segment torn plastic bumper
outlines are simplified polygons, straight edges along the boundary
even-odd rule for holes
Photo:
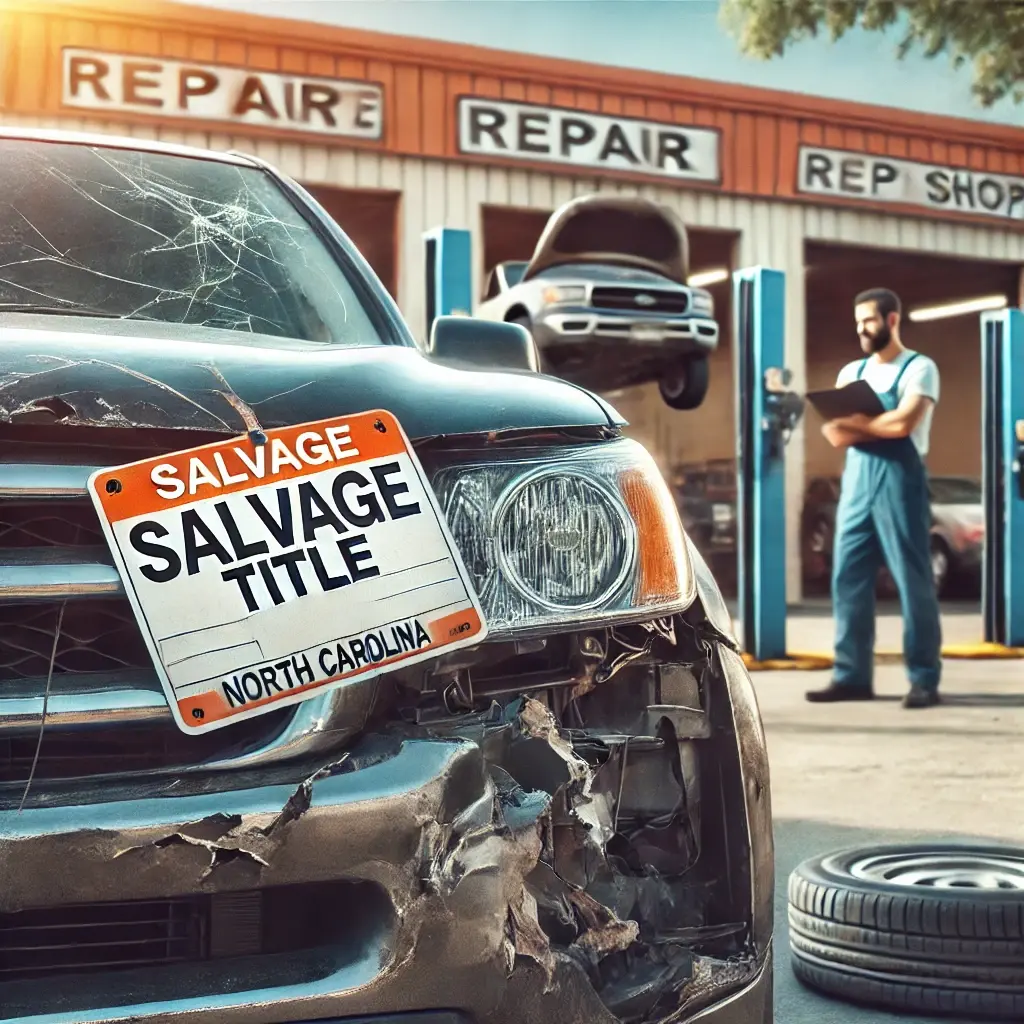
[[[0,937],[13,927],[35,929],[86,927],[71,964],[18,942],[24,965],[0,972],[2,1019],[48,1023],[193,1020],[260,1024],[433,1010],[458,1011],[478,1024],[670,1024],[697,1019],[723,1024],[770,1024],[773,862],[768,764],[754,692],[742,661],[721,628],[709,581],[698,577],[701,601],[684,616],[562,641],[569,669],[504,675],[492,668],[452,691],[441,663],[423,677],[391,679],[373,726],[342,753],[271,768],[120,779],[36,788],[24,811],[0,811],[0,860],[11,883],[0,888]],[[139,958],[124,920],[180,913],[194,942]],[[503,648],[478,652],[500,667]],[[522,692],[546,692],[545,703]]]
[[[457,991],[473,1016],[488,1014],[499,1001],[512,956],[507,919],[537,852],[535,821],[528,812],[514,827],[495,823],[497,797],[476,744],[455,740],[408,740],[390,757],[350,771],[346,761],[292,785],[258,786],[247,790],[8,812],[0,820],[0,851],[7,875],[19,883],[0,892],[0,911],[42,905],[144,900],[197,892],[218,893],[346,879],[368,883],[380,892],[344,942],[306,957],[268,958],[251,986],[237,986],[246,972],[238,957],[175,977],[171,993],[151,1000],[134,984],[120,985],[114,973],[93,987],[50,979],[45,985],[5,984],[0,1000],[8,1020],[46,1015],[48,1021],[164,1020],[185,1012],[195,1021],[277,1021],[374,1014],[402,1008],[445,1007]]]
[[[353,886],[334,940],[305,951],[271,955],[254,946],[250,955],[136,971],[0,984],[5,1019],[64,1022],[165,1021],[186,1013],[196,1022],[274,1022],[452,1008],[488,1024],[556,1019],[567,1024],[643,1020],[660,1024],[693,1019],[725,1024],[770,1021],[770,1016],[736,1016],[738,1006],[764,1004],[765,963],[770,954],[770,862],[767,924],[754,908],[755,941],[746,955],[721,959],[688,951],[684,939],[642,949],[638,922],[617,916],[613,897],[600,901],[567,877],[611,835],[592,774],[543,704],[515,701],[515,734],[544,788],[524,789],[497,762],[494,751],[509,744],[457,738],[409,738],[364,749],[287,783],[259,784],[231,792],[203,792],[203,783],[190,778],[170,788],[187,794],[58,807],[42,805],[0,816],[0,857],[15,885],[0,890],[0,915],[34,907],[156,900],[199,893],[221,900],[247,892],[343,881]],[[560,807],[573,807],[576,825],[602,838],[564,855],[565,828],[555,836]],[[747,827],[765,828],[763,778],[745,784],[758,801]],[[643,968],[616,978],[602,964],[630,956]],[[739,693],[737,728],[751,732],[750,703]],[[730,690],[746,673],[726,656],[722,663]],[[615,1015],[598,992],[601,983],[617,988]],[[570,933],[552,937],[551,920],[558,919]],[[750,863],[758,891],[765,864]]]

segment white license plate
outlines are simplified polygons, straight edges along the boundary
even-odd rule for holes
[[[666,335],[665,328],[658,326],[636,324],[631,328],[630,335],[632,340],[643,343],[659,343],[663,341]]]
[[[730,522],[733,517],[731,507],[726,504],[714,504],[712,510],[713,522],[717,524],[724,524]]]
[[[267,444],[258,446],[246,436],[98,472],[89,481],[92,499],[177,724],[186,733],[199,734],[311,698],[328,690],[481,641],[487,632],[480,604],[422,467],[395,416],[378,411],[266,431]]]

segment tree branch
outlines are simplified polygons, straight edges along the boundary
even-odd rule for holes
[[[790,45],[826,32],[834,43],[857,26],[869,31],[882,32],[897,24],[906,28],[896,51],[896,59],[903,59],[917,46],[928,59],[947,54],[956,68],[970,61],[973,67],[972,92],[985,108],[1010,95],[1017,103],[1024,99],[1024,2],[1020,0],[724,0],[721,12],[723,24],[737,38],[742,53],[766,60],[783,55]]]

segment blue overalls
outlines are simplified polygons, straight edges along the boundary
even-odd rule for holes
[[[925,464],[910,437],[859,443],[847,449],[838,507],[833,562],[832,590],[836,625],[834,685],[871,688],[873,680],[876,582],[883,557],[898,588],[904,621],[904,657],[910,682],[931,691],[939,686],[941,670],[941,631],[939,609],[930,558],[930,498]],[[901,368],[891,388],[878,396],[887,412],[898,407],[900,378],[917,355],[913,352]],[[856,378],[861,379],[868,362],[863,360]]]

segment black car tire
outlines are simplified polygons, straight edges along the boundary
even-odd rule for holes
[[[940,537],[932,537],[930,547],[932,571],[937,593],[940,598],[946,596],[949,584],[951,563],[951,553],[945,542]]]
[[[678,366],[661,377],[659,381],[659,388],[662,398],[669,407],[678,410],[691,410],[700,406],[706,397],[710,378],[709,361],[707,356],[696,356],[688,359]]]
[[[811,858],[794,869],[788,884],[790,942],[793,972],[802,983],[823,993],[878,1008],[1003,1020],[1024,1020],[1024,849],[987,844],[913,843],[869,846]]]

